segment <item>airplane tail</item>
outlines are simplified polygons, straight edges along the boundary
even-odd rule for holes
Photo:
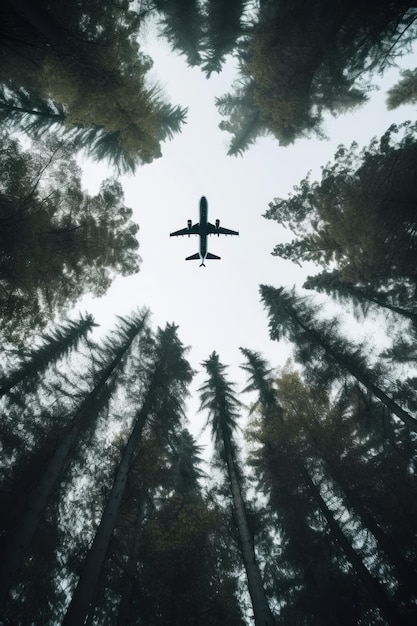
[[[211,253],[207,253],[205,257],[205,259],[218,260],[220,260],[221,257],[215,255]],[[185,260],[197,260],[201,258],[199,253],[195,253],[195,254],[188,257],[187,256]],[[205,267],[204,260],[204,258],[200,266],[200,267],[203,266]]]

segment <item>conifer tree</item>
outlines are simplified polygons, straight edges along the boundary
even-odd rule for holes
[[[128,320],[122,320],[119,327],[107,344],[107,353],[102,358],[101,368],[94,382],[93,388],[87,393],[74,411],[69,421],[64,427],[53,447],[48,453],[37,485],[27,499],[26,508],[16,522],[10,537],[6,538],[4,554],[0,566],[0,602],[5,602],[8,589],[15,583],[15,576],[36,531],[43,512],[62,477],[63,472],[83,434],[93,431],[99,411],[113,390],[112,382],[123,367],[125,358],[134,342],[146,328],[148,312],[144,311]]]
[[[81,171],[68,148],[58,141],[33,144],[30,151],[24,151],[19,141],[4,134],[0,137],[3,184],[0,195],[0,315],[3,321],[3,332],[18,333],[14,328],[26,325],[43,326],[51,313],[62,311],[87,291],[99,296],[106,292],[116,273],[127,275],[138,271],[139,265],[137,233],[138,227],[131,219],[133,211],[124,205],[122,187],[115,179],[108,179],[102,183],[98,194],[91,196],[81,190]]]
[[[130,619],[162,626],[167,623],[175,625],[197,623],[203,626],[213,626],[224,623],[242,626],[243,620],[236,589],[236,576],[234,572],[236,556],[228,544],[229,540],[223,512],[201,486],[200,449],[186,429],[176,433],[167,450],[164,479],[149,511],[143,529],[138,557],[135,584],[135,591],[130,608]]]
[[[56,362],[71,350],[77,349],[80,340],[88,334],[96,324],[90,314],[75,321],[69,320],[49,332],[44,333],[41,345],[37,348],[29,350],[22,360],[19,367],[13,370],[0,380],[0,397],[6,394],[17,385],[26,379],[41,374],[52,363]]]
[[[351,303],[355,306],[355,311],[360,311],[364,317],[370,308],[389,311],[405,318],[411,321],[415,326],[417,323],[417,312],[410,308],[402,307],[395,304],[392,300],[396,291],[394,287],[390,290],[380,290],[372,288],[370,284],[357,284],[341,280],[340,272],[336,270],[332,272],[324,271],[317,275],[308,277],[303,286],[304,288],[313,289],[320,293],[326,293],[341,303]]]
[[[218,356],[214,351],[206,362],[202,362],[208,374],[207,382],[200,388],[201,396],[201,409],[208,410],[212,433],[217,450],[224,464],[230,486],[234,509],[234,514],[239,534],[239,544],[247,577],[249,594],[251,598],[256,626],[273,626],[275,622],[267,600],[255,554],[255,550],[251,533],[249,529],[245,505],[242,493],[242,473],[239,467],[236,445],[233,436],[237,426],[238,411],[239,403],[234,393],[232,384],[227,381],[224,372],[226,368],[219,360]]]
[[[326,135],[323,123],[325,112],[337,115],[365,103],[369,89],[369,79],[372,74],[383,72],[390,63],[408,47],[415,37],[415,16],[412,1],[402,0],[393,5],[389,0],[364,4],[361,0],[342,0],[336,5],[329,0],[321,0],[309,5],[302,0],[294,0],[291,4],[278,0],[278,2],[260,2],[252,27],[247,29],[239,45],[240,59],[239,75],[231,92],[216,101],[219,111],[226,118],[219,126],[232,134],[229,154],[236,155],[242,153],[258,137],[267,133],[273,135],[281,145],[289,145],[299,138],[313,136],[320,138]]]
[[[281,337],[286,336],[293,342],[299,357],[306,368],[310,367],[309,361],[315,354],[318,360],[325,366],[329,375],[335,376],[336,370],[332,373],[325,363],[332,363],[331,367],[339,368],[339,372],[348,372],[369,390],[374,395],[396,416],[415,432],[417,432],[417,421],[378,386],[375,381],[375,375],[367,366],[363,355],[337,333],[338,327],[336,320],[325,322],[319,321],[305,300],[282,288],[277,289],[262,285],[261,290],[261,299],[268,310],[270,335],[272,339],[277,340]],[[307,360],[307,354],[309,350],[311,354]]]
[[[172,428],[183,416],[184,404],[187,393],[187,387],[192,377],[192,371],[184,356],[185,350],[176,334],[177,327],[168,325],[164,331],[158,330],[152,361],[149,366],[142,399],[138,399],[139,404],[128,440],[117,468],[113,484],[93,542],[83,565],[79,581],[68,608],[63,624],[70,625],[83,623],[88,613],[100,572],[115,524],[126,486],[130,468],[140,443],[142,432],[147,420],[151,419],[160,421],[165,429]]]
[[[127,170],[133,171],[139,164],[148,163],[161,156],[161,141],[178,131],[185,118],[186,110],[167,103],[160,90],[150,86],[147,76],[153,62],[141,52],[137,38],[145,16],[128,2],[100,5],[93,0],[88,0],[70,5],[59,1],[52,4],[42,0],[36,5],[26,0],[17,0],[3,8],[6,26],[4,37],[10,40],[0,48],[0,82],[6,89],[8,100],[17,94],[29,100],[32,113],[23,112],[22,123],[30,117],[29,129],[39,128],[39,120],[33,122],[39,102],[43,121],[49,126],[51,118],[42,114],[49,108],[61,117],[54,117],[67,141],[73,136],[76,148],[82,147],[94,158],[108,160],[122,171]],[[13,117],[16,123],[18,111],[15,107]]]
[[[240,349],[247,359],[247,363],[243,367],[250,375],[248,391],[258,388],[261,420],[258,424],[256,439],[263,446],[254,453],[259,483],[268,494],[280,520],[294,523],[293,514],[287,509],[293,509],[301,514],[302,507],[318,506],[328,525],[333,540],[342,550],[346,558],[361,579],[376,606],[380,609],[388,623],[395,624],[399,618],[385,590],[365,566],[360,555],[355,551],[320,491],[317,481],[312,479],[313,473],[320,474],[317,468],[312,472],[308,466],[311,462],[311,458],[302,429],[297,421],[298,409],[303,413],[302,424],[311,422],[313,418],[304,402],[305,396],[298,394],[294,388],[283,399],[283,405],[279,401],[281,385],[276,389],[270,376],[266,362],[259,354],[246,349]],[[308,523],[298,520],[298,541],[304,541],[304,554],[298,558],[318,560],[311,552],[322,539],[308,528]],[[339,577],[340,591],[345,594],[351,583],[348,578],[344,579],[337,570],[331,575]],[[330,599],[324,594],[321,601],[327,604],[327,615],[337,619]],[[286,527],[280,530],[283,537],[287,533],[293,534],[293,540],[297,542],[296,528]],[[323,563],[319,566],[318,562],[314,567],[324,567],[327,571],[320,575],[328,577],[334,566]],[[293,485],[290,499],[284,497],[287,482]],[[306,575],[304,582],[307,591],[314,581]],[[318,613],[322,611],[317,603],[314,609]],[[288,563],[288,568],[294,567],[295,563]],[[291,622],[298,623],[294,615]],[[305,489],[305,495],[301,496],[301,490]],[[271,402],[274,392],[275,402]],[[296,483],[301,481],[302,488]],[[325,436],[321,433],[321,440]]]
[[[279,244],[274,248],[273,254],[297,263],[311,261],[328,271],[337,269],[341,281],[365,286],[376,291],[415,288],[415,221],[414,200],[416,193],[416,181],[417,126],[409,121],[397,126],[393,124],[379,139],[374,138],[367,147],[359,151],[357,144],[353,143],[350,148],[339,146],[333,161],[322,168],[320,182],[312,182],[308,176],[295,187],[295,192],[286,199],[276,198],[270,205],[264,217],[277,221],[292,231],[296,237],[290,242]]]

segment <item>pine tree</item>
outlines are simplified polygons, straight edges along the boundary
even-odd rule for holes
[[[213,626],[224,623],[241,626],[243,622],[236,592],[236,576],[233,572],[235,559],[229,547],[223,513],[201,486],[200,449],[186,429],[177,433],[166,450],[167,454],[164,479],[143,528],[136,570],[135,591],[130,608],[130,619],[162,626],[167,623],[174,625],[199,623],[203,626]]]
[[[75,321],[70,320],[43,335],[41,345],[37,348],[29,350],[22,360],[19,367],[13,370],[4,377],[0,382],[0,397],[9,392],[17,385],[21,383],[27,379],[40,374],[53,363],[56,362],[70,351],[77,349],[80,340],[86,336],[92,329],[96,325],[91,315],[85,317],[81,316],[79,320]]]
[[[227,367],[220,363],[218,356],[214,351],[209,359],[203,363],[208,375],[208,379],[200,389],[201,395],[201,409],[208,409],[212,433],[218,451],[223,461],[229,480],[234,509],[234,514],[239,534],[239,543],[248,583],[248,588],[253,607],[255,623],[258,626],[274,625],[275,621],[268,604],[255,554],[252,536],[249,529],[245,506],[242,493],[242,475],[238,462],[236,445],[233,439],[233,434],[237,425],[238,410],[239,403],[233,391],[232,386],[225,377],[224,371]]]
[[[341,303],[353,303],[356,312],[361,312],[364,317],[371,308],[388,311],[408,319],[415,325],[417,324],[417,313],[411,308],[407,308],[398,306],[392,302],[393,296],[395,297],[395,289],[382,291],[373,288],[368,284],[357,284],[341,280],[340,272],[336,270],[332,272],[324,271],[317,275],[308,277],[303,286],[304,288],[313,289],[320,293],[326,293]]]
[[[140,442],[143,429],[147,420],[152,419],[161,421],[164,428],[170,428],[182,418],[187,388],[192,376],[191,368],[184,357],[184,349],[176,334],[177,327],[168,325],[164,331],[159,331],[154,351],[153,362],[150,366],[143,399],[135,417],[130,435],[117,469],[111,491],[93,542],[83,565],[79,581],[68,608],[63,624],[82,624],[87,616],[101,569],[115,524],[126,486],[130,467]]]
[[[44,114],[49,109],[60,116],[54,118],[67,142],[72,138],[77,149],[83,147],[92,158],[108,160],[121,171],[134,170],[140,163],[148,163],[161,156],[161,141],[177,131],[185,119],[186,109],[169,105],[159,92],[147,85],[147,75],[153,62],[141,52],[137,40],[144,16],[142,12],[125,3],[101,5],[93,0],[70,5],[60,2],[52,4],[41,1],[35,5],[24,0],[16,0],[15,6],[7,4],[5,10],[5,37],[11,40],[0,51],[0,81],[6,90],[6,99],[21,98],[30,101],[31,114],[24,110],[19,122],[17,117],[20,104],[11,112],[14,122],[26,124],[29,131],[40,131],[41,120],[50,126],[51,118]],[[38,108],[42,115],[41,119],[34,119]],[[167,106],[171,114],[167,116]],[[144,13],[151,10],[145,7]]]
[[[144,331],[147,322],[148,312],[138,314],[130,320],[122,321],[119,327],[107,344],[107,355],[103,357],[101,369],[94,383],[94,387],[83,399],[72,415],[70,421],[64,428],[44,464],[38,483],[28,498],[25,509],[17,522],[11,534],[5,543],[6,547],[0,568],[0,593],[1,602],[5,601],[8,589],[14,584],[16,574],[35,533],[44,510],[58,485],[65,467],[82,435],[89,431],[93,430],[98,412],[113,390],[112,381],[122,367],[126,356],[136,338]]]
[[[294,529],[286,524],[295,524],[294,515],[303,515],[302,511],[314,504],[318,507],[328,526],[333,540],[342,550],[346,558],[361,579],[371,598],[390,624],[397,624],[398,617],[383,587],[371,574],[365,566],[361,557],[353,548],[321,493],[308,462],[309,453],[297,420],[299,408],[302,413],[306,410],[303,395],[297,394],[294,388],[284,398],[283,404],[279,403],[282,378],[279,382],[278,389],[274,388],[272,379],[267,375],[268,368],[265,360],[258,354],[246,349],[241,349],[248,362],[243,368],[250,374],[249,391],[258,388],[261,419],[258,423],[256,439],[263,446],[254,453],[258,480],[270,497],[272,506],[277,509],[278,517],[284,524],[280,534],[290,533],[295,541],[303,542],[304,553],[291,556],[297,560],[287,565],[289,569],[293,568],[299,559],[298,566],[302,565],[300,559],[317,561],[313,568],[326,567],[321,577],[335,576],[341,586],[339,593],[347,593],[351,582],[335,571],[331,574],[335,566],[323,561],[319,566],[318,554],[314,555],[318,542],[322,541],[312,530],[307,522],[300,519]],[[332,606],[332,599],[323,594],[321,601],[327,604],[324,614],[326,623],[328,618],[337,619]],[[304,584],[307,592],[315,580],[307,575]],[[303,417],[303,422],[309,423],[313,417],[308,410]],[[317,604],[314,608],[318,615],[324,609]],[[289,482],[291,496],[284,497],[287,488]],[[298,623],[299,617],[291,617],[292,623]],[[273,392],[275,396],[275,402],[271,401]],[[319,474],[317,467],[313,473]]]
[[[62,311],[77,300],[86,290],[98,296],[106,292],[116,272],[126,276],[139,270],[137,232],[139,227],[131,220],[132,210],[124,206],[122,186],[115,179],[103,181],[98,194],[91,196],[81,190],[81,171],[66,146],[59,142],[33,144],[30,151],[24,151],[17,140],[5,135],[1,137],[1,161],[4,183],[0,196],[0,312],[3,322],[3,332],[18,333],[14,328],[31,324],[35,327],[44,325],[51,312]]]
[[[257,137],[267,133],[273,135],[281,145],[289,145],[299,138],[313,136],[321,138],[325,135],[323,124],[325,112],[337,115],[364,103],[367,99],[369,78],[374,74],[382,72],[414,40],[415,24],[412,2],[405,0],[393,4],[387,0],[365,4],[357,0],[342,0],[336,5],[328,0],[322,0],[308,5],[302,0],[294,0],[290,5],[285,2],[261,2],[255,14],[254,24],[247,29],[239,44],[239,75],[231,92],[217,102],[221,114],[226,117],[219,127],[232,133],[229,154],[237,155],[245,150]],[[229,97],[236,102],[232,110],[226,111],[224,104]],[[243,132],[251,127],[251,133]]]
[[[416,192],[415,167],[417,146],[416,135],[417,125],[407,122],[398,126],[393,125],[378,139],[374,138],[367,147],[359,151],[356,142],[349,147],[339,146],[333,161],[322,168],[321,181],[313,183],[308,176],[295,187],[295,192],[286,199],[276,198],[270,205],[264,216],[290,228],[296,237],[291,242],[276,245],[272,254],[297,263],[310,260],[330,272],[335,268],[342,282],[362,285],[376,291],[391,290],[393,286],[399,289],[415,288],[415,221],[414,200]]]
[[[294,344],[299,355],[303,360],[303,366],[310,366],[305,356],[310,349],[310,359],[315,352],[319,362],[325,360],[342,371],[348,372],[370,391],[396,416],[415,432],[417,432],[417,421],[380,388],[374,380],[375,376],[369,369],[362,354],[337,334],[337,324],[335,320],[328,322],[319,322],[304,300],[283,288],[276,289],[268,286],[261,286],[261,294],[262,300],[268,309],[270,334],[272,339],[278,339],[283,336],[287,336]]]

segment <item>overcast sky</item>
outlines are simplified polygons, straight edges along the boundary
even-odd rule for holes
[[[160,85],[171,103],[189,107],[187,121],[181,134],[162,146],[163,157],[138,169],[135,175],[122,177],[126,205],[132,208],[140,230],[138,234],[142,264],[139,274],[126,278],[118,277],[105,297],[99,299],[85,298],[77,309],[92,313],[102,330],[112,328],[116,322],[115,315],[127,315],[136,308],[146,306],[151,309],[154,326],[164,326],[166,321],[179,324],[179,335],[184,344],[191,347],[189,357],[192,367],[199,372],[191,389],[197,389],[205,379],[200,364],[215,349],[223,363],[230,365],[229,378],[239,383],[245,379],[238,366],[243,360],[238,348],[242,346],[261,351],[274,367],[282,366],[291,354],[287,345],[269,341],[266,314],[259,300],[259,283],[277,286],[301,285],[306,275],[317,271],[313,266],[302,268],[271,255],[274,244],[291,239],[291,233],[261,216],[275,197],[286,197],[310,169],[314,180],[320,176],[320,167],[331,161],[339,143],[349,144],[355,140],[361,148],[374,136],[379,136],[393,123],[415,118],[415,107],[405,107],[389,112],[385,106],[385,90],[399,79],[399,69],[386,72],[381,90],[373,93],[369,103],[354,113],[329,119],[326,124],[327,140],[303,140],[290,147],[282,147],[272,138],[261,139],[241,157],[227,157],[228,135],[218,128],[220,119],[213,100],[229,90],[234,77],[233,62],[228,63],[223,72],[206,80],[200,70],[188,68],[183,59],[173,54],[167,45],[150,33],[145,40],[146,49],[154,61],[152,76]],[[204,194],[208,200],[208,219],[213,223],[218,217],[222,226],[240,231],[240,237],[208,237],[208,250],[222,257],[220,261],[206,261],[206,267],[199,267],[199,262],[183,260],[199,250],[198,236],[169,238],[170,231],[186,227],[187,219],[198,222],[199,199]],[[101,181],[113,172],[102,165],[93,165],[84,161],[84,186],[92,193],[96,192]],[[196,415],[197,400],[189,403],[190,429],[197,435],[205,419],[203,415]],[[402,59],[403,68],[414,68],[417,64],[415,55]]]

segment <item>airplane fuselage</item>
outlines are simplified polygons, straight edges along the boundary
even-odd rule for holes
[[[200,222],[199,220],[200,228],[200,255],[203,264],[207,254],[207,241],[208,229],[207,227],[208,221],[207,217],[208,213],[208,208],[207,199],[203,195],[200,200]]]

